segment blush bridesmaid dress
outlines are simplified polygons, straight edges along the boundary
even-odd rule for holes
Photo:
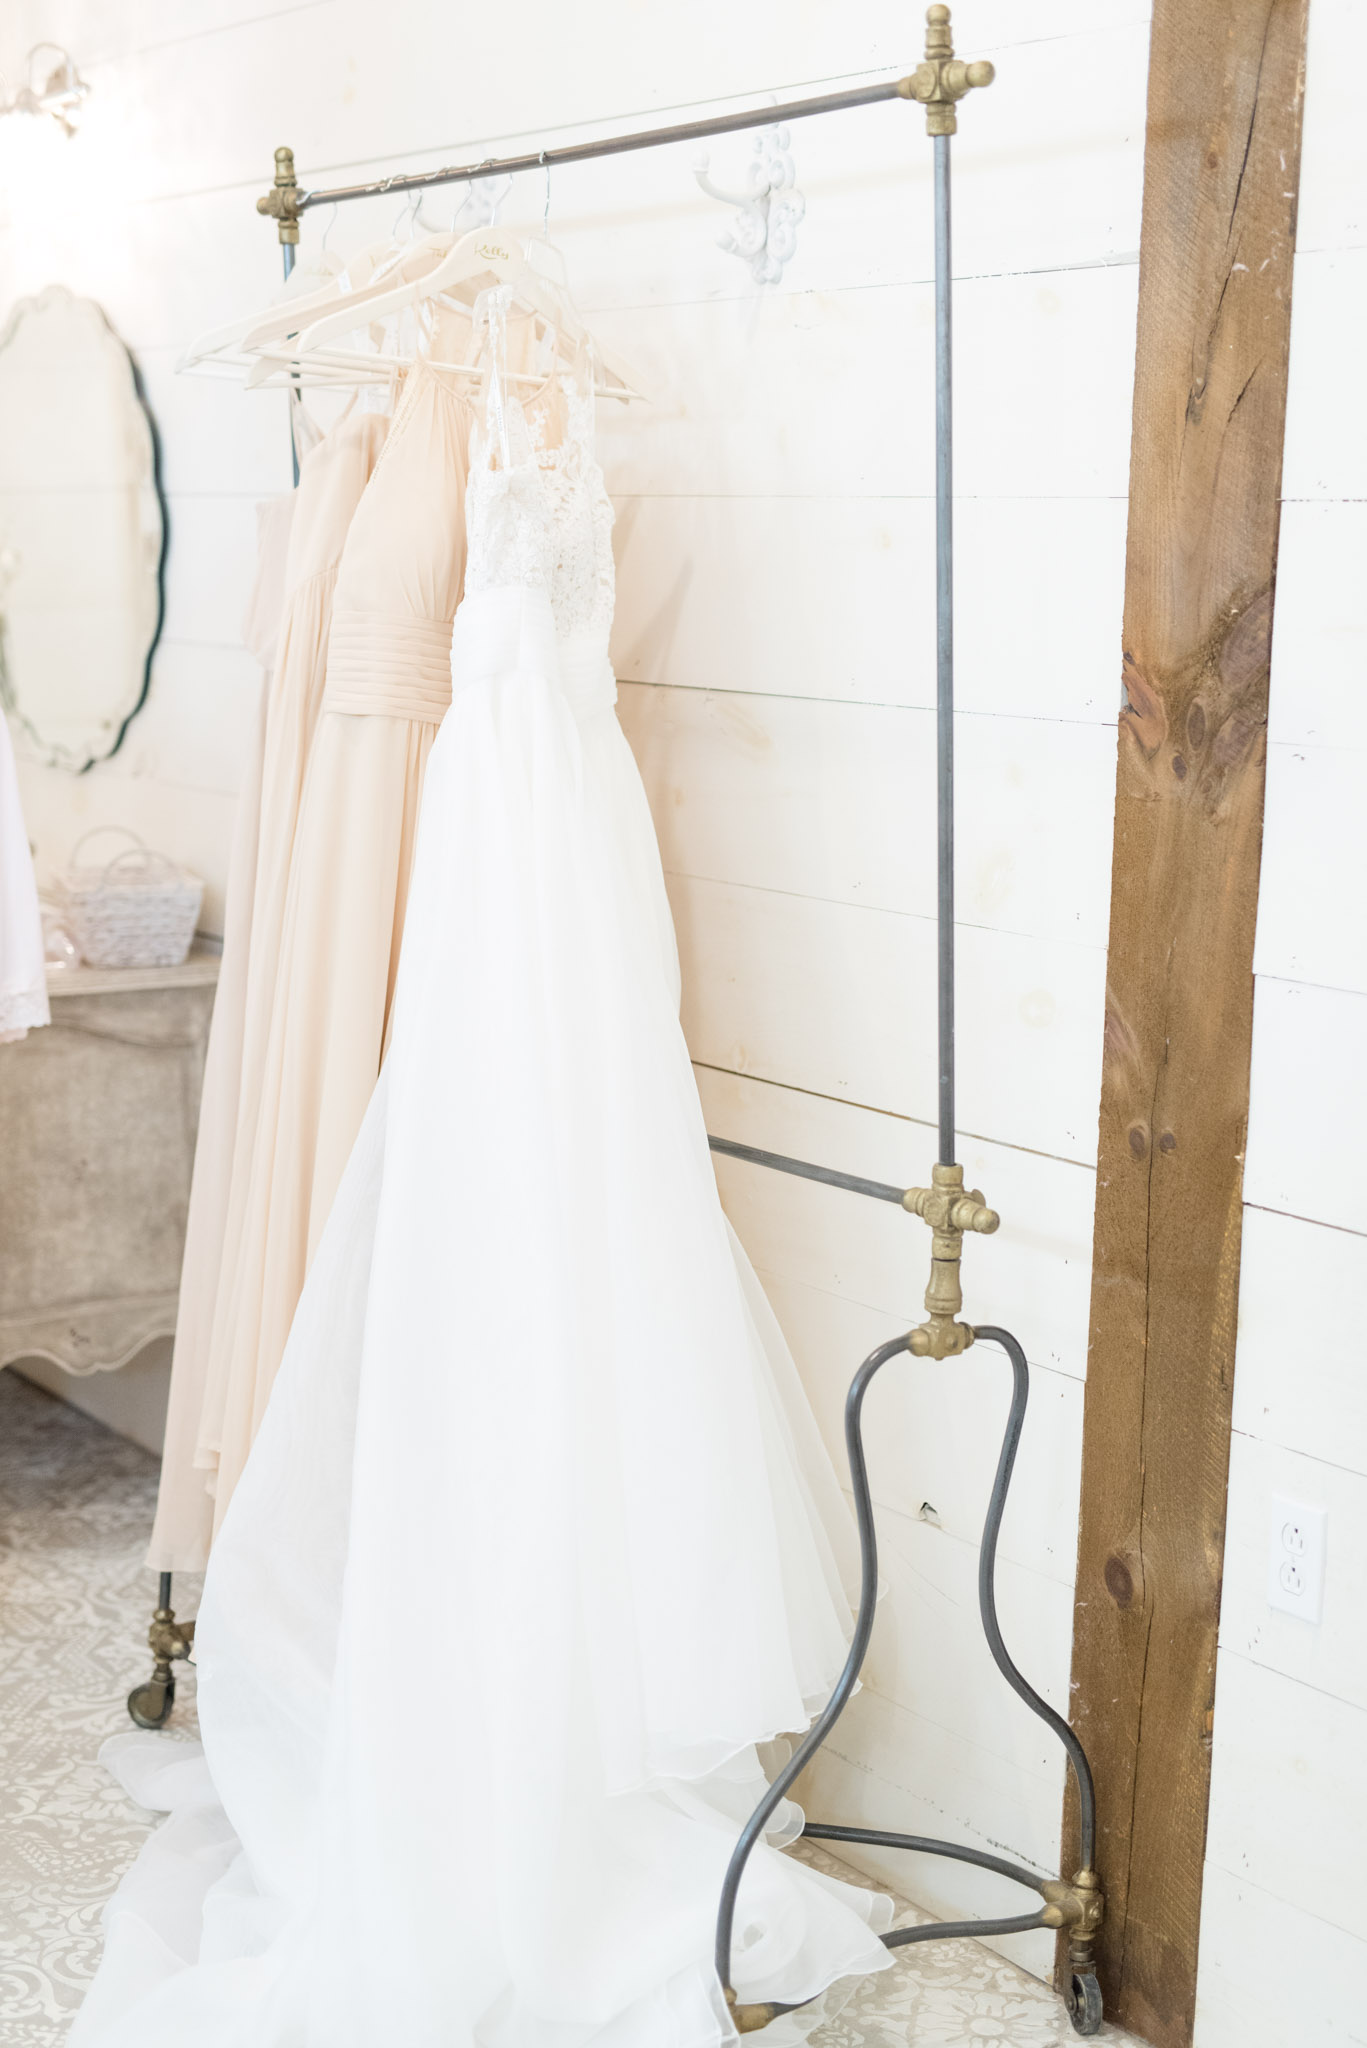
[[[213,1527],[213,1474],[197,1458],[235,1164],[254,1132],[306,766],[322,704],[334,591],[346,537],[388,430],[387,416],[352,410],[303,455],[297,490],[261,508],[259,573],[243,635],[269,675],[240,802],[228,872],[223,955],[209,1039],[188,1215],[159,1498],[147,1564],[156,1571],[203,1571]]]
[[[467,384],[418,360],[408,372],[384,443],[349,525],[333,590],[324,687],[299,807],[262,1061],[237,1136],[195,1459],[213,1485],[212,1528],[217,1533],[261,1420],[313,1254],[378,1075],[387,1037],[426,762],[450,698],[450,637],[464,578],[466,465],[472,415]]]

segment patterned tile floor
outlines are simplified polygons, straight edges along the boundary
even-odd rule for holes
[[[138,1646],[154,1601],[155,1582],[140,1564],[154,1503],[156,1464],[146,1453],[8,1372],[0,1370],[0,2043],[3,2048],[58,2048],[99,1957],[101,1906],[153,1823],[127,1800],[94,1760],[103,1737],[128,1726],[123,1699],[148,1666]],[[1050,1990],[977,1943],[957,1943],[900,1951],[896,1968],[869,1982],[811,2040],[810,2048],[1063,2048],[1077,2040]],[[183,1677],[168,1732],[183,1738],[195,1732],[193,1674]],[[178,1579],[176,1607],[193,1612],[198,1586]],[[1107,2027],[1099,2039],[1118,2044],[1131,2038]],[[813,1849],[811,1859],[837,1870],[834,1860]]]

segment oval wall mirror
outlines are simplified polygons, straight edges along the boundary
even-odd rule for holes
[[[114,753],[146,694],[151,658],[161,628],[166,527],[155,433],[131,357],[95,304],[53,287],[17,305],[0,332],[0,702],[42,760],[78,773]]]

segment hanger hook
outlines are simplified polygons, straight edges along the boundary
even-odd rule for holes
[[[549,216],[551,201],[551,168],[547,160],[545,148],[540,151],[540,162],[544,173],[545,183],[543,214],[543,240],[549,241]]]
[[[320,257],[326,253],[328,240],[337,219],[339,207],[335,201],[330,209],[326,224],[322,231],[319,249]]]

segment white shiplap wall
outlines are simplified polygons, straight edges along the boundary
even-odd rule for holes
[[[1367,603],[1367,406],[1360,357],[1367,302],[1367,146],[1358,88],[1367,60],[1367,18],[1357,0],[1311,0],[1282,512],[1272,663],[1266,810],[1255,965],[1254,1038],[1230,1481],[1195,2048],[1337,2048],[1366,2039],[1367,1891],[1360,1850],[1367,1827],[1367,1194],[1367,922],[1363,887],[1367,872]],[[1317,1627],[1268,1608],[1266,1590],[1273,1493],[1329,1509],[1324,1617]]]
[[[899,1182],[923,1179],[934,1152],[930,151],[920,114],[896,103],[794,129],[807,221],[783,286],[761,293],[714,243],[726,217],[696,192],[686,148],[555,174],[551,218],[584,309],[654,377],[660,404],[603,422],[604,459],[618,508],[621,709],[654,805],[684,951],[687,1026],[713,1131]],[[1057,1707],[1067,1699],[1104,980],[1148,31],[1146,0],[963,0],[960,47],[998,61],[999,83],[968,103],[956,152],[961,1101],[966,1166],[1007,1220],[967,1261],[971,1313],[1017,1327],[1037,1370],[1034,1397],[1001,1553],[1003,1625],[1024,1666]],[[813,0],[701,1],[682,16],[636,0],[484,7],[362,0],[11,0],[0,63],[43,34],[67,41],[95,86],[83,135],[68,148],[6,133],[3,299],[56,278],[99,299],[140,358],[164,438],[172,530],[167,628],[149,701],[117,759],[76,783],[28,765],[24,797],[41,856],[56,865],[88,823],[123,818],[204,871],[214,919],[255,678],[236,631],[252,569],[254,500],[288,481],[281,402],[172,375],[184,339],[273,293],[279,253],[252,208],[278,142],[292,142],[305,180],[367,175],[700,107],[908,69],[920,53],[919,10],[881,0],[837,10]],[[1005,1363],[985,1351],[957,1364],[889,1368],[869,1407],[888,1587],[867,1680],[811,1790],[826,1816],[958,1836],[1055,1868],[1062,1762],[992,1669],[975,1623],[976,1543],[1005,1407]],[[723,1192],[787,1328],[835,1446],[843,1388],[865,1350],[918,1315],[928,1247],[920,1226],[870,1203],[726,1164]],[[1003,1887],[948,1866],[887,1868],[936,1908],[997,1905]],[[394,221],[394,201],[337,220],[339,249]],[[504,219],[539,225],[540,177],[522,180]],[[715,146],[716,176],[741,168],[744,139]],[[1047,1971],[1051,1944],[1034,1937],[1015,1952]]]

